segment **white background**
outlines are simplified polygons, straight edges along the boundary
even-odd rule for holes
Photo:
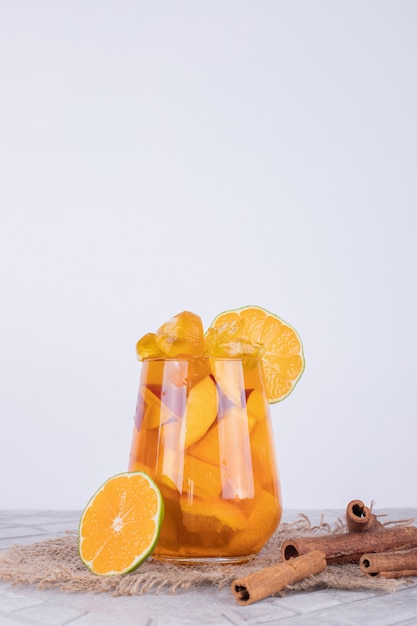
[[[292,395],[271,409],[285,507],[298,509],[342,507],[355,497],[382,507],[417,507],[416,381],[417,323],[416,289],[417,55],[417,3],[413,1],[127,0],[0,0],[0,141],[1,405],[0,508],[81,508],[105,479],[127,468],[140,365],[135,356],[136,340],[185,308],[200,314],[206,327],[223,310],[255,303],[281,316],[298,330],[304,342],[306,371]]]

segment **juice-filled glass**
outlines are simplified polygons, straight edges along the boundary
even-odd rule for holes
[[[265,395],[260,361],[248,358],[182,357],[145,359],[142,364],[129,464],[129,471],[143,470],[152,477],[161,490],[165,506],[165,515],[156,549],[153,554],[155,558],[186,563],[218,562],[233,563],[244,562],[259,551],[277,528],[282,512],[280,488],[276,465],[268,402]]]

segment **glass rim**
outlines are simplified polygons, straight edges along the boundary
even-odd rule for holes
[[[261,357],[257,357],[249,355],[247,356],[216,356],[204,355],[200,356],[184,355],[179,355],[174,357],[163,356],[157,357],[146,357],[140,360],[140,363],[149,362],[179,362],[184,361],[188,362],[207,361],[215,360],[218,361],[228,361],[239,362],[246,361],[261,362]]]

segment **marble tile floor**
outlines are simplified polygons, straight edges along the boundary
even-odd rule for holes
[[[377,591],[355,591],[324,589],[307,592],[292,592],[283,597],[271,597],[248,606],[239,606],[228,588],[218,591],[210,585],[172,594],[164,590],[158,594],[124,597],[115,597],[106,594],[68,593],[56,590],[39,590],[35,587],[0,583],[0,626],[196,626],[248,626],[259,624],[286,626],[356,626],[361,623],[370,626],[417,626],[417,578],[408,585],[392,593]],[[62,535],[66,530],[77,530],[80,512],[74,511],[0,511],[0,551],[14,544],[27,544]],[[317,523],[323,514],[325,521],[332,523],[343,516],[343,511],[328,510],[323,512],[305,511],[313,523]],[[388,520],[417,518],[417,509],[392,509],[385,512]],[[300,514],[296,511],[286,511],[284,521],[295,520]]]

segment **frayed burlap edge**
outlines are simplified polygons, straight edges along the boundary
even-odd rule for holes
[[[204,585],[212,585],[220,589],[231,584],[234,580],[275,564],[281,560],[280,547],[285,540],[301,536],[346,532],[345,522],[339,519],[332,528],[322,519],[318,525],[312,526],[306,515],[300,515],[298,520],[292,523],[282,523],[262,551],[246,564],[232,565],[188,566],[173,564],[150,559],[143,564],[135,571],[126,575],[105,577],[92,574],[81,562],[78,551],[78,539],[76,533],[69,532],[64,536],[24,546],[16,545],[0,553],[0,580],[14,585],[23,584],[33,585],[40,589],[58,589],[68,592],[82,592],[105,593],[117,596],[157,593],[163,589],[173,593]],[[363,589],[379,589],[385,591],[394,591],[406,583],[406,579],[389,579],[371,578],[364,575],[357,565],[330,565],[319,575],[310,577],[293,585],[277,595],[283,595],[289,590],[311,590],[321,588],[332,588],[358,590]],[[406,520],[388,523],[410,523]]]

